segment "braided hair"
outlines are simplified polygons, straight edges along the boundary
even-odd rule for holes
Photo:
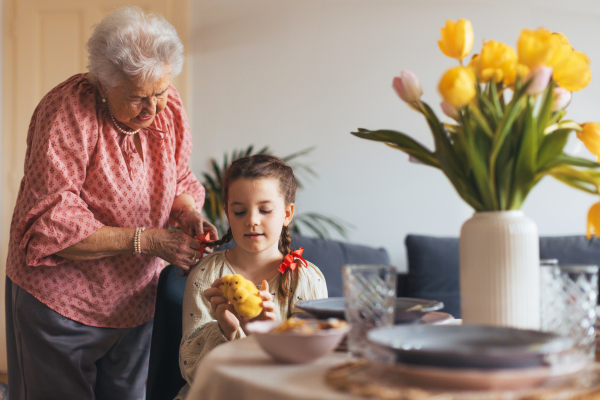
[[[258,154],[250,156],[243,157],[236,160],[228,167],[223,176],[222,186],[223,190],[222,196],[224,204],[227,205],[229,196],[229,188],[233,182],[239,179],[259,179],[270,178],[278,180],[280,194],[282,195],[286,206],[295,202],[295,196],[298,185],[291,167],[286,164],[281,158],[272,155],[264,154]],[[298,273],[298,269],[293,271],[288,267],[282,275],[280,286],[278,290],[277,297],[280,301],[286,301],[292,294],[297,284]],[[284,257],[292,252],[291,239],[287,225],[283,226],[278,246]],[[212,245],[221,245],[234,239],[230,227],[226,234],[219,240],[209,243]]]

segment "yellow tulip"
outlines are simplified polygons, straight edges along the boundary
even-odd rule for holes
[[[446,56],[457,59],[462,63],[462,60],[468,55],[472,48],[474,39],[474,35],[472,25],[470,21],[465,19],[460,19],[455,22],[447,20],[444,28],[441,28],[441,40],[437,41],[441,50]]]
[[[589,239],[593,236],[600,237],[600,202],[599,202],[592,205],[589,210],[587,216],[587,221],[586,238]]]
[[[522,64],[518,63],[515,69],[511,71],[511,72],[506,78],[504,82],[505,86],[512,86],[515,84],[517,77],[523,78],[527,76],[530,72],[530,69],[526,66]]]
[[[473,57],[469,65],[473,67],[476,72],[478,77],[481,82],[486,83],[491,80],[497,83],[504,81],[506,83],[510,77],[514,76],[517,65],[517,55],[515,50],[511,47],[501,42],[490,40],[492,41],[485,42],[482,48],[481,54]]]
[[[590,60],[584,53],[574,50],[566,37],[560,33],[554,33],[542,28],[533,31],[526,29],[522,31],[517,44],[519,62],[531,69],[542,66],[548,66],[553,68],[553,79],[560,86],[572,92],[580,90],[586,87],[591,82],[591,77]]]
[[[560,64],[568,58],[569,58],[573,51],[573,49],[565,35],[558,33],[552,33],[550,39],[554,48],[553,53],[547,65],[554,67]]]
[[[572,92],[580,90],[586,87],[591,82],[591,69],[589,68],[590,62],[589,58],[584,53],[579,51],[575,51],[571,49],[570,54],[566,57],[561,59],[561,62],[553,66],[554,70],[553,75],[554,81],[560,86],[567,90]]]
[[[585,145],[587,149],[599,159],[600,159],[600,123],[594,122],[590,122],[582,124],[582,131],[577,131],[577,136]]]
[[[556,49],[561,43],[562,39],[555,35],[550,31],[541,27],[534,31],[527,29],[522,30],[517,42],[517,50],[519,63],[524,65],[531,69],[540,66],[548,66],[550,61],[553,57]]]
[[[438,85],[438,89],[444,100],[452,106],[457,108],[467,104],[475,97],[476,93],[475,84],[476,84],[474,72],[470,67],[457,66],[446,71],[440,80]]]

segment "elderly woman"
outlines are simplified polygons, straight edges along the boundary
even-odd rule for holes
[[[173,27],[161,17],[145,14],[137,8],[123,8],[109,15],[97,25],[87,45],[89,56],[89,73],[75,75],[51,90],[37,106],[29,126],[24,173],[12,221],[7,265],[6,318],[8,337],[9,386],[12,399],[143,399],[158,277],[164,260],[186,271],[199,257],[200,244],[194,238],[209,233],[216,240],[216,229],[202,218],[199,212],[204,200],[204,190],[188,167],[192,146],[189,126],[179,95],[168,81],[182,70],[183,47]],[[169,222],[180,226],[182,230],[168,229]]]

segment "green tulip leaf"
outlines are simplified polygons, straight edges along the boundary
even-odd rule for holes
[[[425,164],[433,167],[440,168],[439,162],[435,156],[431,151],[409,136],[403,133],[395,131],[387,130],[370,131],[359,127],[358,132],[352,132],[352,135],[365,139],[382,142],[389,144],[394,148],[401,150],[414,157]]]

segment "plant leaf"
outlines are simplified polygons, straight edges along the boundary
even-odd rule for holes
[[[316,146],[311,146],[313,147],[306,148],[298,151],[289,155],[282,157],[282,159],[286,162],[288,162],[296,158],[306,155],[315,150]]]
[[[539,150],[537,163],[537,173],[543,172],[549,168],[550,163],[562,154],[570,133],[572,129],[559,129],[549,134],[544,136]]]
[[[394,148],[401,150],[414,157],[425,164],[433,167],[440,168],[439,162],[431,151],[404,133],[388,130],[371,131],[359,128],[358,132],[351,132],[352,135],[365,139],[387,143],[392,143]]]
[[[535,177],[538,146],[536,120],[533,114],[533,100],[530,99],[527,103],[523,114],[525,125],[522,131],[521,145],[516,160],[515,169],[513,198],[510,204],[511,209],[519,209],[524,201],[527,195],[533,186],[533,182]]]
[[[483,206],[475,187],[470,185],[470,181],[468,178],[469,167],[466,161],[459,158],[447,136],[444,127],[429,106],[424,102],[420,102],[419,104],[433,134],[436,147],[436,154],[441,168],[453,185],[460,196],[469,204],[477,210],[480,210]]]
[[[477,186],[477,190],[484,208],[492,210],[497,208],[493,191],[493,185],[489,178],[488,168],[485,155],[489,153],[483,149],[477,139],[476,127],[472,126],[470,118],[472,107],[465,111],[461,118],[468,148],[466,153],[470,162],[472,172]]]
[[[539,144],[543,140],[544,136],[544,130],[549,124],[551,116],[554,99],[554,84],[552,79],[548,84],[543,96],[539,111],[537,117],[537,133]]]

